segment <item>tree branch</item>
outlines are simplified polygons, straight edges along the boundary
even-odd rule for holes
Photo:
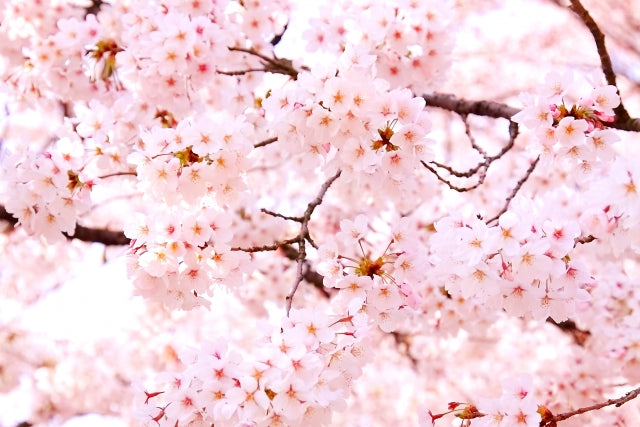
[[[86,7],[85,6],[85,11],[84,15],[85,19],[89,14],[98,15],[104,2],[103,0],[92,0],[90,5]]]
[[[290,75],[296,81],[299,71],[293,67],[293,62],[290,60],[285,58],[269,57],[252,49],[239,47],[228,47],[229,51],[242,52],[255,56],[261,59],[261,63],[264,68],[263,71],[278,74]],[[308,70],[307,66],[301,68]]]
[[[421,160],[422,165],[430,171],[442,182],[452,189],[459,192],[464,192],[469,191],[478,187],[484,182],[488,170],[492,163],[500,158],[513,148],[516,139],[518,135],[518,124],[509,120],[509,141],[497,154],[490,156],[483,148],[478,145],[473,136],[468,122],[466,113],[460,113],[465,127],[465,132],[470,141],[471,147],[483,157],[483,161],[479,162],[475,167],[463,172],[457,171],[449,166],[435,161],[429,163],[444,170],[454,176],[459,177],[469,178],[477,174],[479,179],[474,185],[467,187],[460,187],[456,186],[449,180],[441,176],[439,172],[434,168]],[[464,103],[464,100],[457,100],[459,104]]]
[[[473,115],[497,118],[502,118],[510,120],[512,116],[519,112],[520,110],[512,106],[494,101],[481,100],[479,101],[459,98],[451,94],[432,93],[421,95],[426,102],[426,106],[437,107],[463,115],[473,114]],[[640,132],[640,118],[629,118],[623,121],[619,116],[617,121],[613,123],[602,123],[607,127],[625,131]]]
[[[304,269],[303,269],[306,259],[306,241],[310,241],[308,242],[317,249],[317,247],[314,243],[309,234],[308,223],[316,207],[320,205],[327,191],[331,185],[341,174],[341,170],[338,170],[336,174],[327,180],[322,186],[317,196],[308,205],[301,219],[302,219],[300,230],[298,237],[298,255],[296,259],[297,267],[296,279],[293,287],[286,299],[286,308],[287,316],[289,315],[293,298],[300,284],[304,278]]]
[[[511,117],[521,110],[499,102],[482,100],[483,101],[472,101],[456,97],[452,94],[434,93],[422,95],[426,102],[426,106],[438,107],[447,110],[455,112],[461,115],[467,115],[471,114],[476,115],[511,120]]]
[[[244,75],[253,72],[269,72],[269,70],[265,68],[248,68],[248,69],[232,71],[218,70],[217,69],[216,73],[229,76],[233,76]]]
[[[270,44],[275,47],[282,39],[282,38],[288,27],[289,23],[287,21],[287,24],[285,24],[283,29],[279,34],[273,35],[275,36],[271,39]]]
[[[571,335],[575,343],[580,346],[583,347],[586,341],[592,333],[587,330],[583,330],[577,327],[576,323],[572,320],[566,320],[561,322],[557,322],[550,317],[545,320],[549,323],[557,327],[562,331]]]
[[[611,59],[605,45],[605,36],[595,21],[584,7],[579,0],[570,0],[572,4],[568,7],[578,15],[591,33],[595,42],[598,54],[600,58],[602,69],[608,84],[617,87],[616,80],[616,76],[613,70]],[[630,117],[621,100],[619,106],[614,109],[616,115],[617,121],[628,122]]]
[[[309,283],[316,287],[327,298],[332,296],[324,285],[324,277],[309,267],[307,262],[307,268],[304,269],[303,276],[304,280]],[[294,261],[298,259],[299,253],[293,246],[289,245],[283,245],[279,247],[283,252],[287,258]]]
[[[80,225],[76,225],[75,232],[71,235],[64,233],[65,236],[69,239],[75,239],[87,242],[101,243],[107,246],[115,246],[130,245],[131,240],[125,236],[123,232],[119,231],[113,231],[105,229],[85,227]],[[0,220],[5,221],[14,226],[18,223],[17,219],[7,212],[4,206],[0,205]]]
[[[278,137],[273,137],[262,141],[255,144],[254,143],[254,148],[257,148],[268,145],[277,141],[278,139]]]
[[[640,393],[640,387],[637,387],[619,398],[615,399],[608,399],[607,401],[596,404],[553,416],[551,420],[547,420],[544,424],[540,423],[541,427],[550,427],[555,426],[557,422],[564,420],[577,415],[592,411],[601,409],[607,406],[615,405],[617,408],[628,402],[636,398]]]
[[[469,187],[459,187],[455,185],[450,181],[440,175],[437,170],[436,170],[426,162],[421,160],[422,165],[436,176],[436,178],[445,184],[451,189],[460,192],[466,192],[474,189],[478,187],[483,183],[484,179],[484,171],[479,175],[479,179],[477,183]],[[453,171],[450,167],[446,166],[444,168],[449,171],[456,176],[467,176],[465,175],[458,175],[461,173]],[[435,162],[431,162],[439,167],[445,166]],[[478,170],[475,169],[470,177]]]
[[[506,212],[511,201],[515,196],[518,192],[522,186],[528,179],[533,172],[538,163],[540,159],[539,155],[534,162],[532,162],[522,178],[518,181],[510,194],[505,201],[505,204],[501,210],[492,218],[487,221],[487,224],[498,220],[501,215]]]

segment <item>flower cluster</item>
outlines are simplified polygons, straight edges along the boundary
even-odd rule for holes
[[[224,426],[247,425],[328,425],[332,412],[345,408],[348,387],[351,381],[360,375],[362,365],[368,358],[367,346],[363,341],[367,328],[358,315],[328,317],[313,309],[294,309],[276,330],[264,331],[265,335],[258,338],[259,351],[251,355],[243,354],[231,348],[222,338],[214,343],[202,343],[199,349],[186,352],[180,357],[186,368],[179,374],[170,374],[160,379],[166,388],[160,391],[145,391],[146,399],[139,409],[149,425],[170,426],[188,424],[195,421]]]
[[[409,308],[418,309],[421,298],[413,288],[419,283],[421,272],[418,249],[415,240],[406,235],[407,222],[402,222],[392,231],[393,237],[381,254],[373,255],[369,248],[365,251],[364,246],[372,244],[366,240],[368,235],[368,220],[364,215],[360,215],[353,220],[343,220],[340,224],[340,231],[332,238],[319,247],[318,253],[321,260],[317,269],[324,277],[324,286],[341,290],[332,301],[332,305],[338,310],[361,313],[386,332],[393,331],[404,317]]]
[[[124,256],[129,283],[140,300],[139,326],[120,341],[94,345],[93,352],[110,358],[114,366],[90,365],[91,352],[51,351],[28,338],[13,306],[0,310],[0,392],[26,387],[36,396],[31,423],[59,424],[79,413],[119,411],[138,394],[135,422],[151,426],[414,425],[416,420],[429,427],[447,415],[456,416],[465,427],[532,426],[553,422],[551,414],[603,400],[640,380],[639,338],[632,332],[640,328],[640,267],[640,166],[637,148],[614,131],[622,109],[616,87],[596,83],[580,84],[570,75],[551,72],[535,94],[521,96],[526,107],[512,118],[507,143],[500,127],[491,123],[512,107],[434,94],[452,61],[455,16],[474,16],[471,3],[482,3],[483,14],[501,2],[399,1],[335,1],[308,12],[309,3],[280,0],[94,2],[86,9],[66,0],[32,1],[8,0],[0,9],[0,85],[2,92],[0,211],[0,250],[11,254],[0,258],[0,299],[26,307],[57,287],[73,258],[90,259],[84,240],[130,242],[128,250],[104,250],[104,260]],[[588,415],[583,419],[604,425],[629,425],[640,416],[637,406],[625,405],[616,414]],[[416,409],[444,400],[453,400],[446,413]],[[427,102],[452,111],[426,110]],[[314,17],[301,29],[302,15]],[[307,40],[307,55],[296,38]],[[508,377],[500,386],[495,371]]]
[[[376,57],[367,54],[359,47],[348,45],[339,60],[340,65],[338,69],[327,68],[302,74],[298,77],[299,84],[274,93],[263,102],[265,113],[272,122],[280,144],[287,148],[289,155],[303,156],[303,162],[310,172],[314,167],[321,166],[327,170],[343,170],[343,180],[354,182],[359,188],[380,186],[381,182],[393,181],[402,187],[409,177],[414,177],[421,161],[430,160],[432,156],[430,147],[431,143],[426,137],[431,125],[424,109],[425,101],[407,89],[391,89],[387,81],[376,77],[374,63]]]
[[[159,299],[171,307],[188,309],[207,302],[201,296],[209,291],[214,282],[230,285],[241,282],[241,264],[247,257],[245,253],[229,250],[233,233],[230,227],[233,217],[227,210],[241,199],[245,186],[240,176],[248,166],[245,157],[251,146],[245,136],[245,123],[222,115],[217,121],[198,116],[192,119],[185,119],[168,128],[154,128],[142,134],[140,142],[142,149],[127,159],[137,167],[138,188],[149,202],[167,206],[160,214],[135,216],[125,228],[125,234],[133,240],[131,251],[131,273],[139,293],[150,298]]]
[[[502,396],[496,399],[483,399],[478,404],[478,410],[485,415],[471,421],[471,427],[490,427],[511,426],[534,427],[539,426],[542,419],[538,406],[531,393],[533,385],[532,378],[522,374],[519,378],[506,380],[503,383],[503,392]]]
[[[489,307],[487,315],[496,309],[502,309],[513,316],[523,316],[541,320],[551,317],[557,321],[561,321],[575,314],[576,303],[588,299],[587,287],[593,280],[579,263],[572,261],[570,256],[581,230],[576,222],[540,218],[536,207],[518,198],[512,202],[512,207],[499,217],[497,226],[490,227],[478,218],[447,217],[437,222],[435,226],[437,231],[431,239],[433,273],[440,277],[448,294],[455,298],[480,299],[479,305]]]
[[[385,79],[394,87],[410,88],[415,93],[422,93],[434,89],[442,80],[451,63],[450,54],[454,40],[451,24],[452,11],[448,2],[430,1],[403,1],[395,3],[377,4],[373,2],[363,2],[359,4],[351,2],[339,2],[333,4],[333,8],[343,10],[340,19],[336,19],[331,8],[322,8],[317,16],[310,20],[310,25],[304,36],[308,43],[307,49],[312,52],[319,50],[343,49],[351,44],[360,46],[365,53],[374,55],[379,76]]]
[[[534,131],[543,153],[574,159],[576,171],[588,176],[603,162],[610,161],[616,155],[612,144],[620,139],[615,132],[604,127],[615,120],[613,109],[621,103],[615,86],[607,85],[592,87],[588,96],[580,98],[571,103],[575,96],[573,92],[579,84],[569,75],[555,72],[547,75],[538,97],[525,94],[522,98],[525,108],[513,117],[514,121],[524,125]],[[580,90],[581,94],[585,92],[584,88]]]
[[[73,234],[75,229],[77,216],[90,206],[90,193],[94,182],[84,176],[81,163],[84,150],[80,142],[69,138],[64,138],[57,141],[52,150],[39,154],[27,149],[12,153],[5,151],[1,161],[1,166],[6,172],[4,177],[7,181],[4,192],[13,196],[7,199],[6,210],[15,215],[22,227],[29,233],[44,236],[50,243],[64,240],[62,233]]]

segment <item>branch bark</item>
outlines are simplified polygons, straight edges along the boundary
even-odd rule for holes
[[[435,93],[421,95],[426,102],[426,106],[437,107],[463,115],[473,114],[473,115],[497,118],[502,118],[510,120],[513,115],[520,111],[519,109],[500,102],[483,100],[469,100],[457,97],[451,94]],[[613,123],[605,123],[606,127],[625,131],[640,132],[640,118],[632,118],[627,115],[626,120],[621,116],[617,116],[617,121]]]
[[[616,75],[613,70],[611,59],[605,44],[605,36],[595,21],[584,7],[579,0],[570,0],[572,4],[568,7],[577,14],[591,33],[595,42],[597,51],[601,61],[601,67],[608,84],[617,87],[616,80]],[[626,122],[631,119],[621,100],[619,106],[614,109],[617,120],[621,122]]]
[[[510,118],[521,110],[499,102],[483,100],[479,101],[473,101],[459,98],[451,94],[435,93],[421,95],[426,101],[427,106],[437,107],[464,115],[470,114],[495,118],[502,118],[510,120]]]
[[[65,236],[69,239],[75,239],[86,242],[101,243],[107,246],[125,246],[130,244],[131,240],[125,236],[122,231],[115,231],[99,228],[94,228],[77,225],[73,234],[71,235],[65,233]],[[17,219],[7,212],[4,206],[0,205],[0,220],[7,222],[14,227],[18,223]]]
[[[555,426],[557,422],[562,421],[574,416],[588,412],[601,409],[607,406],[615,405],[617,408],[628,402],[636,398],[640,393],[640,387],[637,387],[619,398],[615,399],[608,399],[607,401],[596,404],[553,416],[552,419],[540,424],[543,427],[550,427]]]

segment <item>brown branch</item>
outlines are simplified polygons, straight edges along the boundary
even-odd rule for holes
[[[562,331],[571,335],[575,343],[580,346],[583,347],[587,340],[591,334],[590,331],[581,329],[577,327],[576,323],[572,320],[566,320],[561,322],[557,322],[549,316],[546,320],[549,323],[557,327]]]
[[[617,87],[616,80],[616,76],[613,70],[611,59],[605,45],[605,36],[595,21],[584,7],[579,0],[570,0],[572,4],[568,7],[578,15],[591,33],[595,42],[598,54],[600,58],[602,69],[608,84]],[[631,119],[621,100],[619,106],[614,109],[616,115],[617,121],[627,122]]]
[[[283,246],[298,242],[299,238],[298,236],[292,238],[276,242],[270,245],[257,246],[247,247],[233,247],[229,250],[234,251],[240,251],[249,253],[260,252],[275,251],[279,249]]]
[[[275,142],[278,140],[278,137],[273,137],[262,141],[255,144],[254,143],[254,148],[257,148],[265,146]]]
[[[105,1],[99,0],[92,0],[90,5],[85,7],[84,6],[85,11],[84,15],[85,19],[89,14],[98,15],[104,2]]]
[[[303,217],[294,217],[288,216],[263,208],[260,211],[271,216],[280,218],[301,223],[304,219]]]
[[[242,52],[255,56],[261,59],[261,63],[264,68],[264,71],[278,74],[289,75],[296,81],[299,71],[293,67],[293,62],[290,60],[285,58],[269,57],[254,50],[249,48],[235,47],[228,47],[229,51]],[[302,67],[302,69],[308,70],[308,67]]]
[[[126,171],[124,172],[117,172],[104,175],[98,177],[98,179],[104,179],[112,177],[121,176],[137,176],[137,173],[134,171]]]
[[[331,296],[328,290],[324,285],[324,276],[318,273],[307,265],[307,267],[304,271],[303,276],[304,280],[309,283],[316,287],[327,298]],[[288,259],[295,261],[299,255],[298,251],[291,245],[284,245],[280,247],[280,248]]]
[[[481,116],[497,118],[504,118],[510,120],[510,118],[521,110],[499,102],[482,100],[483,101],[472,101],[456,97],[452,94],[432,93],[422,95],[426,102],[426,106],[436,107],[455,112],[461,115],[467,115],[471,114]]]
[[[466,192],[474,189],[478,187],[483,183],[484,179],[484,174],[481,173],[479,179],[477,183],[469,187],[459,187],[455,185],[450,181],[440,175],[437,170],[436,170],[424,161],[420,161],[422,165],[436,176],[436,178],[445,184],[451,189],[460,192]],[[440,166],[438,163],[432,162],[438,166]]]
[[[575,244],[586,244],[596,240],[598,239],[592,235],[588,235],[586,236],[582,236],[578,238],[575,240]]]
[[[414,370],[418,368],[418,361],[411,353],[411,336],[408,334],[395,331],[390,332],[396,344],[399,348],[410,361]]]
[[[501,215],[506,212],[510,203],[522,186],[528,179],[533,172],[538,163],[540,159],[539,155],[534,162],[532,162],[522,178],[518,181],[510,194],[505,201],[503,208],[491,219],[487,220],[487,224],[491,223],[498,220]]]
[[[8,213],[4,207],[5,206],[0,205],[0,220],[7,222],[11,225],[13,225],[17,224],[18,220]]]
[[[65,233],[63,234],[69,239],[75,239],[87,242],[101,243],[107,246],[121,246],[130,244],[131,240],[125,236],[123,232],[119,231],[113,231],[105,229],[85,227],[77,224],[75,231],[72,235]],[[18,219],[17,219],[7,212],[4,206],[0,205],[0,220],[5,221],[14,226],[18,223]]]
[[[624,131],[636,132],[640,132],[640,118],[628,118],[630,119],[620,121],[617,115],[616,122],[610,123],[603,123],[606,127]]]
[[[433,173],[440,181],[446,184],[449,188],[459,192],[464,192],[472,190],[478,187],[484,182],[488,170],[492,163],[500,158],[514,147],[516,137],[518,136],[518,124],[512,121],[509,122],[509,141],[498,153],[492,156],[488,155],[484,149],[477,144],[469,126],[466,113],[460,113],[465,126],[465,132],[470,141],[472,148],[483,157],[483,161],[479,162],[475,167],[463,172],[457,171],[451,167],[434,161],[429,162],[435,166],[443,169],[454,176],[469,178],[477,174],[479,179],[474,185],[467,187],[460,187],[456,186],[449,180],[440,175],[433,167],[422,161],[423,166]],[[458,103],[464,103],[464,100],[458,100]]]
[[[248,73],[255,72],[269,72],[269,70],[265,68],[248,68],[250,69],[231,71],[217,70],[216,73],[229,76],[233,76],[244,75]]]
[[[74,234],[70,235],[64,233],[68,239],[75,239],[87,242],[101,243],[107,246],[125,246],[130,244],[131,240],[125,236],[123,232],[119,231],[113,231],[105,229],[91,228],[76,225]]]
[[[437,107],[463,115],[473,114],[473,115],[497,118],[502,118],[510,120],[512,116],[519,112],[520,110],[512,106],[494,101],[480,100],[481,101],[463,99],[451,94],[433,93],[431,94],[422,94],[427,106]],[[617,121],[613,123],[602,123],[606,127],[625,131],[640,132],[640,118],[629,118],[622,121],[620,116]],[[514,129],[510,123],[510,132]]]
[[[275,47],[281,41],[283,36],[287,29],[289,24],[289,22],[287,22],[282,30],[279,34],[273,35],[275,36],[271,39],[270,44]]]
[[[553,416],[552,419],[548,420],[543,424],[541,422],[541,427],[548,427],[555,426],[557,422],[562,421],[574,416],[588,412],[601,409],[607,406],[615,405],[617,408],[628,402],[636,398],[640,393],[640,387],[637,387],[619,398],[615,399],[609,399],[604,402],[581,408],[571,411]]]
[[[286,298],[286,308],[287,316],[289,315],[293,298],[300,284],[304,278],[304,272],[303,268],[306,260],[306,241],[310,241],[308,242],[317,249],[317,248],[310,236],[308,228],[308,224],[313,213],[316,207],[320,205],[327,191],[332,184],[341,174],[341,170],[338,170],[336,174],[327,180],[322,186],[317,196],[308,205],[303,215],[300,230],[298,237],[298,255],[296,259],[297,267],[296,277],[294,285],[291,291]]]

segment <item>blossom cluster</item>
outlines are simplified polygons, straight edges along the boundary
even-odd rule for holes
[[[620,139],[614,130],[605,128],[606,124],[616,120],[613,109],[619,105],[620,99],[615,86],[607,85],[595,85],[590,91],[589,95],[575,99],[574,91],[578,85],[571,74],[553,73],[548,74],[538,96],[534,97],[525,93],[522,97],[525,108],[514,116],[513,120],[533,130],[543,153],[569,157],[575,159],[576,171],[588,175],[601,163],[612,160],[615,155],[612,144]],[[582,88],[581,93],[587,92]]]
[[[427,108],[422,93],[437,89],[452,61],[454,2],[397,0],[393,2],[341,1],[320,7],[302,36],[308,52],[320,53],[321,63],[307,65],[304,52],[278,50],[287,44],[301,5],[287,0],[104,2],[96,14],[59,0],[28,2],[10,0],[0,8],[0,86],[10,94],[0,141],[0,203],[18,224],[0,239],[0,248],[13,253],[0,260],[0,288],[5,296],[29,305],[66,266],[65,257],[82,253],[81,243],[57,258],[63,242],[77,230],[123,230],[128,280],[148,306],[130,344],[140,355],[96,348],[123,366],[116,375],[88,365],[89,355],[74,353],[82,378],[74,380],[73,363],[58,353],[30,359],[21,355],[38,348],[2,322],[0,374],[0,391],[14,389],[27,374],[51,395],[38,397],[37,421],[112,410],[107,394],[124,401],[137,392],[136,422],[148,425],[383,425],[420,420],[428,426],[445,416],[416,408],[447,396],[450,411],[471,426],[536,426],[560,409],[590,404],[640,379],[639,339],[632,332],[640,326],[637,255],[640,251],[640,164],[625,156],[621,137],[611,129],[620,100],[616,87],[591,82],[581,86],[570,75],[551,73],[536,94],[523,95],[524,108],[512,120],[533,132],[533,143],[523,131],[495,158],[471,134],[495,135],[468,125],[461,135],[486,162],[474,172],[454,172],[459,156],[454,125],[438,133],[434,123],[454,121]],[[503,163],[498,180],[520,180],[511,196],[495,180],[493,161],[517,164],[531,154],[540,157],[523,179]],[[458,178],[481,178],[478,191],[460,191],[432,167]],[[608,413],[592,419],[611,423],[638,418],[637,408],[624,407],[616,417]],[[24,122],[30,112],[44,117],[28,145]],[[41,269],[51,270],[56,276],[33,286]],[[501,388],[495,378],[495,370],[506,372]],[[326,190],[313,198],[315,188]]]
[[[294,309],[277,329],[265,330],[257,343],[259,351],[249,355],[234,351],[223,338],[211,343],[202,343],[200,348],[185,352],[180,357],[186,368],[180,373],[169,373],[159,378],[169,383],[169,388],[161,391],[145,391],[146,399],[140,407],[141,418],[146,419],[146,425],[185,425],[196,422],[226,426],[239,425],[325,425],[330,423],[332,412],[346,407],[346,391],[351,381],[360,375],[362,365],[368,358],[367,344],[363,341],[367,327],[358,313],[342,318],[336,316],[328,317],[312,309]]]
[[[82,173],[82,158],[84,150],[80,142],[69,138],[62,138],[57,141],[50,151],[39,154],[28,149],[20,149],[15,152],[5,151],[0,161],[1,166],[5,171],[5,193],[13,196],[7,200],[6,207],[7,211],[15,215],[22,227],[30,234],[43,236],[50,242],[58,242],[65,239],[62,233],[73,234],[76,226],[76,218],[90,207],[90,193],[94,183]]]
[[[394,87],[408,88],[419,94],[433,89],[441,82],[450,65],[450,53],[454,43],[454,33],[451,28],[452,20],[452,7],[447,2],[433,1],[403,1],[382,4],[370,1],[360,2],[334,2],[331,7],[321,8],[319,15],[310,20],[310,25],[303,35],[307,42],[307,49],[312,52],[342,49],[350,45],[359,45],[366,54],[374,55],[379,76],[385,79]],[[337,20],[335,10],[341,11]]]
[[[517,197],[511,204],[511,208],[501,215],[496,226],[489,226],[479,218],[466,219],[460,216],[447,217],[435,223],[436,232],[430,240],[432,254],[433,274],[441,280],[446,291],[452,298],[479,299],[478,305],[485,307],[488,315],[496,310],[503,310],[514,316],[543,320],[550,317],[557,321],[562,321],[575,314],[576,303],[590,299],[587,290],[593,280],[580,263],[572,260],[570,255],[582,231],[576,221],[564,221],[554,218],[544,219],[537,207]]]
[[[531,377],[523,375],[515,380],[506,380],[503,385],[503,395],[496,399],[483,399],[478,405],[478,410],[485,415],[472,421],[471,425],[474,427],[524,426],[531,427],[539,426],[542,418],[538,410],[538,406],[531,393],[533,385]]]
[[[394,181],[403,195],[403,184],[412,180],[421,162],[432,159],[431,142],[426,136],[430,128],[423,98],[415,97],[409,89],[393,89],[385,79],[376,77],[375,56],[369,55],[361,47],[348,45],[340,57],[338,69],[326,67],[299,74],[297,85],[288,85],[285,89],[272,94],[262,102],[265,113],[278,137],[278,144],[294,156],[302,156],[303,168],[312,171],[320,165],[325,171],[342,170],[344,180],[352,182],[361,189],[379,186],[381,182]]]
[[[418,309],[422,299],[413,287],[420,285],[422,271],[421,258],[427,254],[419,251],[423,246],[409,234],[409,221],[401,221],[392,229],[386,249],[382,249],[376,244],[381,253],[373,255],[368,246],[380,242],[366,240],[378,237],[368,231],[369,221],[364,215],[359,215],[353,220],[343,220],[340,224],[340,230],[333,239],[328,239],[318,249],[319,260],[318,270],[324,277],[324,286],[340,290],[331,304],[338,310],[363,313],[373,325],[387,332],[395,331],[408,311]]]

